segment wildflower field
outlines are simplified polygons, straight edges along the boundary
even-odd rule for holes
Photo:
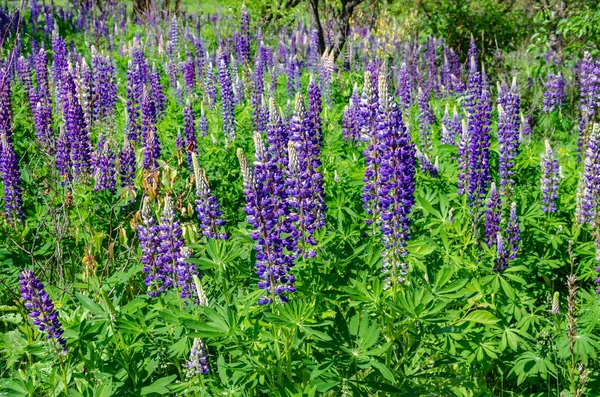
[[[505,0],[469,0],[467,14],[450,0],[342,1],[216,2],[81,0],[66,1],[20,0],[0,4],[0,396],[106,397],[111,396],[600,396],[600,146],[600,7],[590,1],[528,0],[506,8]]]

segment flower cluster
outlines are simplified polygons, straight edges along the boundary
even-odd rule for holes
[[[203,235],[208,238],[217,239],[228,239],[228,234],[219,232],[219,228],[225,225],[225,221],[221,219],[222,214],[217,199],[212,193],[210,189],[208,180],[204,169],[199,166],[197,156],[194,152],[192,155],[192,160],[196,186],[196,194],[197,198],[195,202],[195,207],[202,231]]]
[[[557,209],[556,202],[558,198],[559,180],[559,166],[558,161],[556,158],[548,140],[545,140],[545,150],[542,156],[541,165],[540,163],[542,175],[541,180],[542,204],[542,210],[546,213],[556,213]]]
[[[584,172],[582,176],[583,188],[582,199],[580,203],[579,214],[579,221],[582,225],[589,223],[593,228],[597,223],[598,211],[600,207],[600,149],[599,145],[600,141],[600,126],[594,123],[590,136],[588,140],[585,160],[584,165]]]
[[[373,224],[376,218],[379,205],[379,194],[378,194],[380,158],[379,142],[377,131],[378,99],[377,89],[374,85],[373,77],[370,71],[366,71],[364,77],[364,85],[360,103],[361,121],[362,128],[361,133],[362,139],[369,144],[364,153],[366,164],[367,165],[364,176],[363,181],[365,185],[363,189],[363,207],[367,215],[366,224]]]
[[[33,319],[34,325],[38,326],[40,332],[45,332],[48,339],[53,339],[60,345],[61,353],[67,354],[67,348],[66,341],[62,336],[64,331],[58,318],[58,314],[50,297],[44,288],[44,286],[31,270],[27,269],[20,274],[19,279],[21,298],[26,309],[29,310],[29,317]]]
[[[227,143],[228,142],[234,141],[236,136],[235,129],[234,102],[232,85],[229,68],[225,54],[219,51],[219,61],[218,67],[219,75],[219,81],[221,89],[222,110],[223,118],[223,129]]]
[[[104,139],[102,135],[99,136],[97,146],[97,150],[94,156],[94,172],[95,184],[94,191],[107,190],[113,193],[116,193],[116,155],[113,148],[108,141]]]
[[[189,378],[199,374],[206,374],[210,371],[207,350],[204,344],[200,338],[194,338],[194,340],[190,353],[188,361],[186,364],[186,376]]]
[[[360,139],[361,127],[360,98],[357,85],[355,84],[352,94],[349,101],[349,105],[345,107],[342,122],[343,133],[345,141],[349,141],[355,143],[359,142]]]
[[[565,95],[564,91],[565,85],[565,81],[561,74],[553,74],[549,73],[547,76],[546,85],[546,90],[544,91],[543,108],[544,112],[550,113],[556,109],[560,109],[564,107]]]
[[[510,88],[504,83],[499,87],[498,108],[498,128],[499,154],[499,164],[500,186],[501,191],[505,196],[510,196],[514,182],[512,178],[514,174],[514,161],[518,153],[520,122],[519,124],[520,102],[520,98],[517,89],[515,78]]]
[[[496,188],[496,184],[492,182],[486,208],[485,221],[485,229],[484,234],[486,245],[490,248],[496,241],[496,236],[501,230],[500,225],[502,220],[501,216],[502,210],[502,203],[501,198]]]

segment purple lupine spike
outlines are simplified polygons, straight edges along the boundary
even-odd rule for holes
[[[580,215],[580,223],[583,225],[587,223],[594,227],[597,223],[600,195],[600,149],[599,145],[600,135],[600,127],[596,124],[594,124],[588,140],[585,160],[584,165],[584,172],[582,176],[583,182],[583,198],[581,202]]]
[[[195,207],[202,231],[203,235],[208,238],[215,239],[228,239],[228,234],[219,231],[225,225],[225,221],[222,218],[222,214],[216,196],[211,192],[205,170],[198,165],[197,153],[192,153],[192,160],[196,186],[196,194],[197,198],[195,202]]]
[[[168,57],[172,59],[178,55],[179,45],[179,34],[178,23],[176,15],[173,15],[170,26],[167,50]]]
[[[63,185],[71,180],[71,172],[72,168],[71,155],[71,142],[68,136],[66,129],[61,126],[57,142],[56,155],[56,165],[58,172],[62,179],[62,183]]]
[[[183,106],[184,99],[184,95],[183,88],[178,80],[175,83],[175,96],[176,102],[178,106]]]
[[[450,124],[450,128],[452,131],[451,135],[452,134],[455,138],[454,142],[461,136],[462,132],[462,122],[459,113],[458,113],[456,105],[455,104],[453,111],[453,118]]]
[[[180,255],[177,259],[175,267],[175,271],[177,275],[177,281],[178,285],[181,290],[180,295],[181,299],[189,299],[193,301],[195,300],[196,294],[195,292],[194,277],[199,276],[195,265],[187,260],[192,257],[191,250],[187,247],[181,247]],[[186,301],[184,302],[187,304],[190,302]]]
[[[466,189],[469,183],[469,152],[471,145],[471,138],[465,120],[462,120],[462,131],[460,135],[458,150],[458,189],[457,194],[462,195],[466,193]]]
[[[271,97],[269,100],[269,121],[267,129],[267,142],[269,146],[268,149],[272,156],[275,160],[279,169],[283,172],[287,167],[288,160],[287,157],[288,153],[287,146],[289,135],[288,127],[284,122],[276,107],[275,100]]]
[[[425,173],[434,178],[438,176],[439,172],[439,167],[438,158],[435,159],[435,163],[432,163],[427,154],[423,154],[417,147],[416,152],[416,159],[418,160],[420,169]]]
[[[433,149],[432,143],[432,126],[436,123],[436,119],[430,104],[428,97],[424,91],[419,87],[418,94],[419,116],[419,128],[420,132],[421,144],[425,150],[430,151]]]
[[[453,89],[452,66],[450,62],[450,58],[449,49],[445,44],[443,50],[443,60],[441,76],[441,84],[443,89],[443,93],[444,97],[451,97],[454,91]]]
[[[244,63],[249,64],[251,60],[250,55],[250,19],[244,2],[241,9],[240,28],[240,58]]]
[[[513,168],[515,159],[518,154],[520,123],[519,115],[520,113],[520,98],[517,91],[516,78],[514,78],[510,89],[506,83],[499,86],[498,107],[499,111],[498,128],[499,152],[500,152],[499,161],[500,187],[503,195],[511,196],[514,182],[512,178],[514,174]]]
[[[204,111],[203,107],[201,107],[201,113],[199,121],[199,131],[201,136],[203,137],[208,135],[209,126],[208,125],[208,120]]]
[[[545,140],[545,150],[542,155],[541,168],[542,175],[541,180],[542,202],[542,211],[546,213],[556,213],[557,211],[556,200],[558,199],[559,179],[559,165],[548,140]]]
[[[360,104],[361,120],[362,127],[361,132],[362,139],[370,144],[364,153],[367,166],[363,180],[365,184],[363,191],[363,207],[367,215],[366,224],[372,225],[377,216],[379,197],[378,190],[380,155],[376,122],[378,113],[378,96],[374,87],[371,72],[366,70],[365,74],[363,90]]]
[[[379,201],[381,207],[378,222],[380,226],[384,246],[383,257],[384,273],[392,272],[392,276],[386,280],[386,285],[404,281],[407,269],[403,259],[406,254],[406,243],[410,236],[410,221],[408,217],[414,202],[415,165],[416,151],[409,132],[405,127],[402,120],[402,115],[393,97],[389,97],[386,79],[382,78],[379,83],[379,106],[377,118],[377,134],[379,138],[379,149],[383,155],[380,162]]]
[[[442,127],[440,139],[442,144],[450,145],[455,146],[456,144],[457,135],[460,133],[460,128],[458,130],[454,125],[454,120],[450,119],[449,111],[449,107],[450,106],[446,105],[444,114],[442,120]],[[460,120],[458,120],[459,126],[460,126]],[[456,115],[455,113],[455,117],[459,117]]]
[[[475,58],[469,58],[470,62],[467,89],[465,98],[465,107],[468,114],[472,114],[477,111],[476,106],[481,96],[482,91],[483,87],[483,82],[482,73],[478,70],[477,62]]]
[[[519,247],[520,239],[520,230],[517,217],[516,208],[516,203],[512,201],[511,205],[510,212],[505,233],[507,240],[509,255],[509,259],[512,260],[516,259]]]
[[[316,74],[319,63],[319,59],[321,55],[320,52],[319,38],[319,34],[317,30],[312,30],[310,36],[310,41],[308,45],[306,58],[307,66],[311,73]]]
[[[38,327],[40,332],[46,333],[48,339],[54,339],[59,345],[60,349],[59,354],[67,354],[67,346],[66,341],[62,336],[64,331],[58,318],[58,314],[48,293],[45,291],[44,286],[31,270],[25,269],[19,276],[19,281],[21,297],[24,307],[29,311],[28,316],[33,320],[33,324]]]
[[[311,79],[308,88],[309,118],[311,118],[313,130],[316,135],[316,140],[317,138],[320,142],[322,138],[322,118],[321,120],[322,107],[321,90],[318,85],[315,81]]]
[[[16,67],[15,67],[17,75],[24,87],[26,96],[27,94],[28,96],[32,89],[31,72],[31,66],[28,59],[22,56],[20,56],[16,61]]]
[[[95,106],[95,117],[105,121],[114,115],[117,101],[117,89],[115,77],[115,67],[112,59],[108,56],[104,56],[100,54],[92,46],[92,65],[94,76],[94,93],[96,94],[97,106]]]
[[[12,118],[11,95],[11,85],[10,76],[7,72],[6,68],[0,65],[0,137],[5,137],[8,142],[12,142]]]
[[[399,103],[402,109],[404,110],[409,108],[411,104],[411,95],[412,89],[411,84],[411,80],[408,67],[404,61],[398,71],[398,83],[397,88],[396,95],[399,99]]]
[[[133,62],[131,60],[128,62],[126,94],[126,107],[128,126],[127,133],[128,131],[127,139],[136,143],[138,140],[141,132],[140,105],[139,88],[144,89],[141,85],[138,87],[139,82]]]
[[[179,153],[185,153],[186,151],[185,139],[184,138],[180,131],[178,131],[175,142],[176,144],[176,148],[178,151],[178,155],[179,157]]]
[[[144,266],[142,271],[147,274],[145,282],[148,288],[148,295],[152,297],[157,297],[173,284],[171,277],[172,271],[163,267],[163,263],[160,259],[161,256],[158,251],[159,244],[161,243],[159,236],[160,229],[150,207],[149,198],[145,197],[142,209],[142,224],[137,227],[139,242],[140,240],[140,247],[142,251],[141,262]]]
[[[262,60],[261,62],[260,56],[257,55],[255,59],[255,70],[253,76],[252,82],[252,86],[253,92],[252,91],[251,101],[253,113],[253,123],[254,129],[260,132],[264,131],[265,126],[260,122],[262,121],[261,108],[262,100],[264,92],[263,69]]]
[[[435,39],[431,36],[428,42],[427,49],[425,56],[428,62],[428,69],[427,94],[427,99],[433,93],[439,97],[440,91],[439,84],[437,63],[436,48]]]
[[[189,93],[195,93],[196,85],[196,78],[195,61],[192,56],[189,52],[187,56],[188,60],[182,65],[183,76],[186,90]]]
[[[21,182],[21,175],[17,157],[14,151],[12,142],[9,141],[6,135],[0,135],[0,173],[3,182],[4,190],[5,213],[7,219],[20,218],[23,216],[23,208]]]
[[[94,174],[95,182],[94,191],[107,190],[114,194],[116,191],[116,155],[112,147],[109,142],[100,137],[98,140],[98,145],[96,155],[96,161]]]
[[[335,61],[333,57],[333,53],[330,54],[329,51],[326,50],[321,59],[319,71],[320,75],[320,88],[327,104],[332,104],[332,81],[335,65]]]
[[[486,245],[489,247],[496,243],[496,235],[501,230],[500,226],[502,219],[502,201],[499,193],[496,188],[496,184],[492,182],[490,190],[489,197],[487,201],[485,219],[485,227],[484,236],[486,241]]]
[[[320,155],[320,141],[314,130],[312,118],[307,114],[302,96],[297,94],[295,102],[295,111],[289,126],[290,140],[294,146],[297,164],[294,169],[299,172],[290,176],[290,185],[288,191],[289,204],[293,215],[296,229],[299,233],[300,249],[307,255],[313,257],[317,254],[312,250],[306,252],[307,244],[316,245],[314,234],[315,230],[324,226],[326,206],[324,202],[323,181],[322,174],[318,171],[321,164]]]
[[[156,113],[156,118],[160,119],[164,113],[166,108],[166,100],[162,85],[160,81],[160,76],[158,70],[154,64],[150,76],[150,83],[151,91]]]
[[[197,148],[196,125],[196,117],[190,102],[188,100],[184,109],[184,122],[185,140],[185,144],[184,151],[187,152],[187,157],[188,165],[190,170],[193,168],[192,163],[192,153],[198,153]]]
[[[82,179],[89,173],[91,166],[91,142],[88,129],[85,123],[83,110],[77,96],[75,85],[72,74],[69,70],[65,75],[63,83],[65,95],[63,99],[64,103],[64,113],[67,138],[69,140],[70,156],[73,170],[73,174],[76,179]]]
[[[45,50],[42,47],[34,56],[34,67],[36,72],[37,90],[32,89],[30,93],[30,99],[31,109],[34,116],[34,122],[38,139],[42,148],[52,155],[54,152],[55,141],[54,143],[54,134],[52,130],[53,117],[52,108],[52,98],[49,90],[48,75],[48,62]]]
[[[286,64],[286,73],[287,79],[286,86],[288,94],[290,97],[294,96],[297,91],[296,86],[297,88],[296,75],[296,68],[299,68],[297,61],[295,56],[292,56]]]
[[[157,263],[161,268],[163,273],[173,275],[178,261],[181,257],[181,249],[184,245],[183,234],[180,223],[177,219],[171,198],[166,195],[164,202],[164,207],[159,226],[158,238],[159,244],[158,249],[158,258]],[[169,287],[171,284],[165,283],[165,287]]]
[[[235,120],[233,98],[233,93],[230,73],[225,60],[225,56],[220,49],[219,52],[219,81],[221,89],[222,108],[223,120],[223,129],[225,137],[226,147],[231,142],[235,141],[236,136],[235,127]]]
[[[66,43],[63,38],[59,35],[57,30],[52,30],[52,51],[53,55],[52,74],[53,81],[56,89],[56,95],[57,107],[61,108],[62,98],[62,90],[61,86],[64,79],[63,75],[68,72],[68,52]]]
[[[213,109],[216,105],[217,91],[215,81],[215,76],[212,62],[209,62],[208,66],[205,73],[204,88],[204,100],[207,105],[209,109]]]
[[[160,157],[161,149],[156,126],[156,113],[155,102],[150,96],[148,90],[144,87],[141,106],[142,122],[142,143],[144,148],[143,155],[143,163],[144,169],[151,171],[158,167],[157,161]]]
[[[564,108],[565,96],[564,90],[565,86],[565,82],[561,74],[554,74],[548,73],[545,87],[543,103],[543,112],[549,113],[555,110],[558,110]]]
[[[344,140],[356,143],[360,141],[361,124],[360,103],[360,99],[358,87],[355,83],[353,90],[353,92],[350,98],[349,105],[345,108],[342,123],[344,135]]]
[[[497,255],[494,261],[494,271],[499,272],[505,270],[508,266],[509,257],[509,253],[506,247],[506,244],[500,232],[498,232],[495,237],[496,243],[495,242]]]
[[[490,135],[491,109],[489,95],[488,91],[484,89],[476,106],[476,113],[469,115],[469,121],[468,126],[470,138],[468,177],[468,200],[470,205],[477,208],[481,207],[482,202],[486,195],[488,186],[491,181],[489,160],[490,156]]]
[[[237,105],[243,103],[245,95],[245,84],[243,78],[240,77],[239,73],[235,73],[234,95],[234,105]]]
[[[255,133],[256,155],[254,170],[251,168],[242,150],[238,149],[237,153],[241,168],[244,181],[244,191],[246,198],[245,210],[248,222],[254,229],[250,236],[255,240],[257,274],[260,280],[258,284],[259,289],[265,290],[265,294],[259,298],[259,305],[274,303],[277,297],[282,303],[288,300],[287,294],[295,292],[294,284],[295,278],[288,273],[293,265],[283,254],[283,243],[277,229],[277,225],[283,203],[279,202],[273,197],[272,192],[275,185],[276,168],[269,159],[268,153],[264,147],[260,134]]]
[[[186,364],[186,377],[191,378],[199,374],[206,374],[210,372],[209,362],[207,350],[204,344],[200,338],[195,338],[190,353],[189,358]]]
[[[94,98],[97,93],[94,80],[94,74],[85,60],[84,58],[79,65],[79,77],[76,82],[78,90],[78,96],[84,112],[84,117],[87,127],[91,128],[94,119],[98,118],[97,112],[99,109],[97,102]]]
[[[120,175],[121,187],[134,189],[135,187],[136,159],[134,150],[129,139],[125,135],[124,140],[123,148],[119,157],[119,173]]]

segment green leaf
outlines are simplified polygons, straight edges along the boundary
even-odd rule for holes
[[[486,325],[490,325],[494,324],[500,320],[490,312],[483,310],[475,310],[466,316],[463,321],[465,321],[482,324]]]
[[[172,375],[161,378],[157,380],[149,386],[143,387],[141,390],[141,395],[145,395],[156,394],[165,395],[171,392],[167,386],[173,383],[177,376],[176,375]]]

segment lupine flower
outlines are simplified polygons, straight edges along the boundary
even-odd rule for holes
[[[143,155],[143,163],[144,169],[151,171],[157,168],[157,161],[160,157],[161,150],[160,143],[157,133],[156,122],[156,113],[155,102],[150,96],[148,91],[145,87],[142,99],[141,109],[142,117],[142,143],[144,148]]]
[[[561,109],[564,105],[565,96],[564,91],[565,82],[561,74],[555,75],[550,73],[547,75],[546,86],[546,90],[544,91],[543,108],[544,112],[548,113],[553,111],[556,109]]]
[[[507,222],[507,226],[505,232],[506,235],[509,253],[509,259],[512,260],[516,259],[519,247],[520,237],[520,230],[517,217],[516,210],[516,203],[512,202],[511,205],[509,217]]]
[[[600,127],[596,124],[594,124],[588,141],[584,166],[584,172],[582,176],[583,184],[583,194],[580,211],[580,222],[582,225],[589,223],[592,227],[595,226],[598,214],[600,195],[600,149],[599,145],[600,135]]]
[[[241,60],[245,63],[250,63],[250,22],[248,13],[244,2],[241,9],[240,30],[240,56]]]
[[[267,128],[267,136],[268,150],[276,163],[278,168],[282,172],[286,170],[288,162],[288,152],[287,145],[289,138],[289,131],[277,109],[274,98],[269,98],[269,122]],[[282,183],[284,182],[282,177]]]
[[[115,67],[112,60],[109,56],[104,56],[96,52],[95,48],[92,46],[92,66],[94,74],[94,91],[97,96],[97,106],[95,106],[95,113],[96,117],[105,120],[114,115],[117,101],[117,90],[115,76]]]
[[[157,69],[155,65],[153,65],[152,72],[150,75],[150,84],[153,102],[155,103],[156,115],[156,119],[161,118],[165,110],[165,106],[166,101],[162,86],[160,80],[160,76]]]
[[[192,154],[197,152],[196,122],[196,117],[190,102],[189,103],[189,99],[184,109],[184,122],[185,142],[185,146],[184,151],[187,152],[187,159],[189,168],[192,169]]]
[[[172,16],[169,34],[169,41],[167,49],[167,55],[171,58],[177,55],[179,47],[179,38],[178,23],[176,15]]]
[[[401,113],[397,105],[389,95],[386,80],[382,78],[379,84],[379,109],[377,119],[377,134],[379,138],[379,144],[382,155],[380,164],[379,199],[381,210],[378,220],[381,230],[384,247],[383,256],[384,273],[391,272],[391,277],[386,280],[387,284],[403,282],[407,270],[402,258],[406,255],[405,245],[410,236],[410,221],[408,217],[414,202],[415,164],[415,149],[408,131],[404,126]]]
[[[548,140],[545,140],[545,151],[542,155],[541,168],[542,175],[541,179],[542,207],[543,212],[548,213],[556,213],[557,209],[556,202],[558,198],[559,180],[559,165]]]
[[[474,114],[476,111],[476,106],[481,96],[483,85],[482,76],[477,66],[477,60],[474,58],[469,58],[470,62],[470,65],[468,78],[467,91],[465,99],[465,103],[466,109],[468,114]]]
[[[439,96],[440,92],[439,86],[437,64],[436,48],[435,39],[432,37],[430,37],[427,47],[427,51],[425,55],[428,62],[429,70],[428,69],[429,74],[427,84],[427,99],[433,93]]]
[[[0,136],[5,137],[7,141],[12,142],[12,119],[11,96],[11,82],[10,75],[6,69],[0,64]]]
[[[439,160],[437,156],[436,157],[433,164],[427,154],[422,153],[417,147],[416,152],[416,159],[418,160],[421,171],[433,177],[437,177],[439,172]]]
[[[95,155],[96,158],[94,170],[95,185],[94,189],[95,191],[104,190],[108,190],[114,194],[116,191],[116,181],[115,177],[116,171],[115,165],[116,161],[116,155],[109,142],[104,139],[101,135],[98,140],[98,144],[97,151]]]
[[[205,113],[203,108],[201,108],[201,113],[199,121],[199,129],[200,135],[204,137],[204,136],[208,135],[208,120]]]
[[[202,231],[203,235],[208,238],[217,239],[228,239],[227,233],[220,233],[219,229],[225,225],[225,221],[221,219],[222,215],[216,196],[211,192],[205,170],[199,166],[198,162],[197,153],[192,153],[192,160],[196,186],[196,194],[197,198],[195,202],[195,207]]]
[[[289,273],[293,263],[288,255],[283,254],[283,243],[277,227],[279,216],[283,215],[283,203],[273,196],[275,186],[275,178],[278,172],[274,165],[270,160],[259,134],[255,133],[256,156],[255,169],[251,168],[242,150],[238,149],[237,153],[244,181],[244,193],[246,197],[246,203],[245,210],[248,222],[254,229],[250,236],[255,240],[257,274],[259,278],[258,288],[265,290],[265,294],[259,298],[259,305],[273,303],[277,296],[281,302],[285,302],[289,299],[286,294],[295,292],[294,282],[295,278]]]
[[[223,120],[223,129],[226,141],[226,145],[230,142],[234,141],[236,137],[235,126],[235,121],[232,86],[229,70],[225,61],[225,55],[219,50],[219,81],[221,89],[222,108]]]
[[[419,116],[419,127],[421,140],[421,144],[425,150],[430,151],[432,150],[432,126],[436,123],[436,119],[428,99],[428,97],[424,91],[419,88],[418,94]]]
[[[158,229],[158,236],[159,245],[157,249],[158,255],[157,263],[164,273],[173,274],[178,262],[182,255],[181,250],[184,244],[182,228],[179,221],[177,221],[175,211],[170,197],[166,195],[164,202],[164,207],[160,222]]]
[[[194,338],[193,344],[188,361],[186,364],[186,376],[189,378],[199,374],[206,374],[210,371],[207,351],[204,344],[200,338]]]
[[[67,72],[63,82],[65,95],[63,99],[64,112],[66,131],[70,149],[70,158],[73,169],[73,175],[77,178],[81,178],[89,173],[91,166],[91,142],[88,129],[85,123],[83,110],[77,96],[75,84],[71,73]]]
[[[515,78],[510,88],[505,84],[499,87],[498,108],[498,120],[499,164],[500,186],[502,194],[509,196],[512,192],[514,181],[512,178],[514,174],[513,170],[515,157],[517,156],[519,143],[519,125],[520,99],[517,90]]]
[[[495,266],[493,271],[500,272],[507,268],[508,266],[509,253],[508,252],[502,235],[499,231],[496,235],[496,251],[497,253],[496,258],[494,261]]]
[[[460,135],[458,150],[458,189],[457,193],[460,195],[465,194],[468,185],[469,163],[469,149],[471,145],[471,138],[469,134],[465,120],[463,120],[462,125],[462,131]]]
[[[469,180],[468,193],[468,200],[470,205],[478,208],[486,194],[488,186],[490,182],[490,167],[489,163],[490,151],[490,135],[491,109],[488,91],[484,89],[476,106],[476,113],[469,115],[469,121],[468,126],[470,138],[468,180]]]
[[[308,87],[309,116],[312,120],[312,124],[314,133],[316,134],[316,138],[320,141],[322,138],[322,122],[321,117],[322,107],[321,90],[315,81],[311,80]]]
[[[30,99],[31,109],[34,116],[34,122],[36,129],[36,134],[41,146],[51,154],[54,154],[54,135],[52,129],[52,121],[53,117],[52,108],[52,101],[49,89],[47,66],[48,62],[45,50],[42,48],[35,55],[35,61],[34,65],[36,73],[37,86],[37,90],[30,92]],[[3,107],[0,104],[0,109]]]
[[[121,187],[126,188],[135,188],[136,159],[134,150],[129,139],[125,136],[123,147],[119,157],[119,170],[121,185]]]
[[[144,266],[143,272],[148,274],[144,282],[148,287],[148,295],[155,297],[172,286],[173,282],[172,277],[172,268],[164,266],[164,262],[160,258],[158,250],[160,242],[159,233],[160,229],[152,213],[149,202],[149,198],[145,198],[142,209],[142,225],[137,226],[138,236],[142,253],[141,261]]]
[[[62,83],[64,79],[63,75],[68,71],[68,52],[66,43],[63,38],[59,35],[57,30],[52,31],[52,51],[53,55],[52,74],[53,79],[56,89],[56,100],[58,109],[62,107]]]
[[[129,61],[128,66],[127,75],[126,98],[126,106],[128,126],[128,139],[134,142],[138,140],[141,132],[140,111],[140,105],[141,97],[138,96],[140,87],[143,91],[143,87],[136,86],[139,82],[135,70],[134,70],[132,61]]]
[[[67,348],[66,341],[62,336],[64,331],[58,318],[58,314],[50,297],[44,288],[44,286],[31,270],[25,269],[19,276],[19,280],[21,296],[24,306],[29,311],[28,316],[33,319],[33,324],[37,326],[40,332],[46,333],[48,339],[54,339],[59,345],[61,354],[67,354]]]
[[[195,61],[192,56],[189,52],[187,56],[188,61],[184,62],[182,66],[183,76],[184,81],[186,90],[189,93],[194,93],[196,86],[196,78]]]
[[[344,140],[356,143],[360,141],[361,125],[360,100],[357,84],[355,84],[352,95],[350,99],[349,105],[345,108],[342,123],[344,136]]]
[[[321,164],[320,155],[320,143],[318,135],[314,130],[312,119],[306,112],[302,96],[298,93],[296,97],[294,114],[289,126],[290,140],[294,147],[295,156],[294,161],[297,163],[293,164],[290,156],[290,173],[288,177],[288,204],[291,210],[292,218],[299,236],[301,249],[306,249],[306,244],[316,245],[314,234],[315,230],[324,226],[326,206],[323,197],[323,179],[319,169]],[[312,257],[316,254],[312,249],[305,254]]]
[[[215,83],[215,77],[213,69],[213,65],[211,61],[208,65],[207,69],[205,73],[204,86],[204,99],[209,109],[213,109],[216,105],[217,91]]]
[[[363,189],[363,207],[367,215],[366,223],[371,225],[376,218],[379,204],[378,183],[380,177],[379,173],[380,161],[380,154],[377,130],[376,126],[378,111],[378,97],[376,89],[373,84],[371,72],[367,71],[365,73],[363,90],[360,104],[361,120],[362,127],[361,134],[363,141],[370,143],[364,154],[367,167],[362,181],[366,183]]]
[[[2,178],[4,189],[5,212],[8,219],[16,218],[21,218],[23,214],[22,206],[23,206],[22,198],[21,179],[21,175],[19,167],[18,160],[13,148],[13,144],[9,141],[6,135],[0,135],[0,174]]]
[[[406,63],[404,61],[398,71],[398,83],[397,88],[396,95],[399,99],[399,103],[402,110],[409,108],[411,104],[411,91],[412,93],[411,81],[409,71]]]
[[[333,52],[329,53],[326,49],[321,58],[320,69],[320,76],[321,90],[325,99],[328,104],[331,104],[332,98],[332,79],[334,71],[335,63],[333,56]],[[309,92],[309,98],[310,96],[310,90]]]
[[[501,216],[502,210],[502,201],[494,183],[492,183],[486,207],[484,238],[485,236],[486,244],[489,247],[496,243],[496,234],[501,231],[500,225],[502,220]]]
[[[175,267],[175,271],[177,275],[177,282],[181,290],[180,295],[182,299],[188,299],[195,300],[195,294],[194,277],[198,275],[195,265],[187,260],[192,257],[191,250],[187,247],[181,247],[180,254],[176,261]]]
[[[453,128],[449,113],[449,107],[446,103],[445,111],[442,120],[441,129],[440,140],[442,144],[452,145],[456,145],[456,138],[455,131]]]

